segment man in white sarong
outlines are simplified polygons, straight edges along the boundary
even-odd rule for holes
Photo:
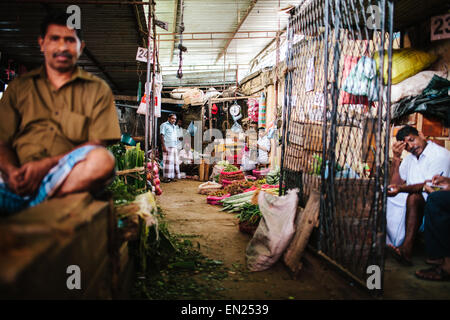
[[[450,176],[450,152],[446,149],[430,141],[427,142],[424,135],[411,126],[405,126],[397,133],[396,137],[397,141],[393,145],[393,158],[391,170],[391,184],[388,188],[388,196],[386,217],[387,219],[387,237],[386,241],[394,256],[401,263],[407,265],[411,265],[412,250],[415,237],[423,220],[423,214],[427,193],[423,190],[426,180],[431,180],[433,176],[437,175]],[[401,155],[404,149],[410,153],[401,161]]]

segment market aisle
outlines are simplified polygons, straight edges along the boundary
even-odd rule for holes
[[[297,280],[293,280],[282,262],[279,262],[270,269],[262,272],[248,272],[245,263],[245,250],[250,237],[239,232],[237,221],[233,214],[220,211],[221,207],[206,204],[206,196],[197,193],[197,188],[200,182],[187,180],[162,184],[163,194],[157,198],[168,223],[170,232],[178,234],[189,235],[195,248],[199,242],[201,252],[210,259],[223,261],[224,265],[230,270],[227,278],[223,280],[221,284],[226,290],[221,293],[228,299],[242,300],[247,299],[351,299],[365,298],[340,281],[336,281],[326,270],[314,270],[306,267]]]

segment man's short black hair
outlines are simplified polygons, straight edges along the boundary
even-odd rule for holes
[[[417,129],[411,126],[407,125],[406,125],[400,129],[397,133],[396,137],[397,141],[404,141],[405,137],[409,135],[414,135],[419,136],[419,133]]]
[[[172,113],[170,114],[169,114],[168,118],[171,118],[173,116],[177,117],[176,114]]]
[[[44,38],[47,32],[48,28],[48,26],[52,24],[64,26],[67,26],[67,22],[71,15],[61,10],[55,10],[50,12],[49,12],[45,18],[43,20],[41,24],[40,31],[40,35],[43,39]],[[74,29],[80,41],[84,40],[83,39],[81,28],[79,29]]]

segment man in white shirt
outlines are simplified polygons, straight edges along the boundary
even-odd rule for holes
[[[160,140],[163,153],[163,163],[164,165],[163,170],[164,178],[163,182],[175,181],[181,177],[180,172],[178,161],[178,151],[177,147],[178,143],[178,132],[177,128],[175,124],[176,120],[176,114],[170,114],[167,121],[161,124],[160,129]]]
[[[386,216],[387,220],[387,244],[392,250],[394,257],[400,262],[406,265],[412,265],[411,261],[413,245],[417,232],[423,220],[423,215],[425,203],[427,196],[423,189],[425,184],[425,180],[431,180],[434,175],[441,175],[445,177],[450,176],[450,152],[444,148],[430,141],[426,141],[425,137],[414,128],[410,126],[404,126],[397,134],[396,138],[397,140],[393,145],[393,152],[394,156],[391,169],[391,185],[388,186],[388,199]],[[400,159],[403,149],[411,153],[402,160]]]

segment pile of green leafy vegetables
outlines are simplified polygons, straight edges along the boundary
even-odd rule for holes
[[[238,170],[240,169],[235,166],[230,164],[226,166],[223,171],[226,172],[233,172],[240,171]]]
[[[241,212],[235,216],[239,219],[239,222],[246,222],[250,224],[254,225],[258,224],[262,216],[262,215],[257,204],[247,203],[245,203],[241,209]]]
[[[112,194],[113,200],[116,205],[127,203],[133,201],[137,195],[145,191],[146,181],[145,174],[133,173],[132,175],[122,176],[117,175],[111,185],[107,188]],[[114,156],[116,161],[115,168],[116,171],[120,171],[144,166],[145,156],[144,158],[145,152],[140,147],[139,143],[134,147],[127,149],[123,143],[118,143],[107,148]]]
[[[116,160],[116,170],[121,171],[121,170],[132,169],[137,167],[141,167],[144,165],[145,157],[145,153],[140,147],[140,143],[137,143],[136,147],[131,148],[127,149],[123,143],[119,143],[108,147],[108,150],[112,152]]]

